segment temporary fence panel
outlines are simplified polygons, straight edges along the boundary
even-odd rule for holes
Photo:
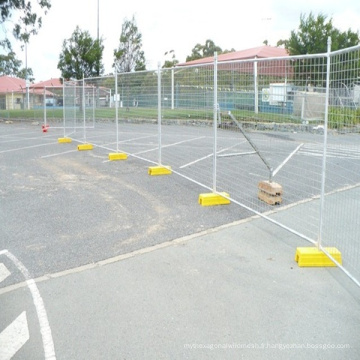
[[[343,254],[343,268],[358,284],[360,277],[360,243],[355,239],[359,221],[356,216],[359,208],[360,160],[360,149],[357,141],[360,121],[360,85],[358,77],[360,70],[359,46],[344,51],[323,54],[218,62],[216,55],[212,63],[122,74],[100,78],[66,84],[64,90],[65,122],[88,123],[95,120],[97,128],[103,122],[113,123],[113,129],[106,128],[95,141],[101,146],[121,151],[152,164],[170,166],[174,172],[199,185],[199,191],[225,193],[235,203],[250,213],[257,214],[296,234],[322,249],[326,247],[337,247]]]
[[[323,219],[321,231],[321,242],[323,246],[335,246],[341,251],[343,259],[343,267],[360,282],[360,247],[358,230],[359,226],[360,200],[360,146],[359,142],[360,108],[359,98],[357,94],[357,87],[359,83],[360,65],[360,47],[353,48],[332,53],[330,57],[330,73],[328,119],[328,134],[326,152],[326,180],[325,185]]]

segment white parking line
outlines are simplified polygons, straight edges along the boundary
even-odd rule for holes
[[[27,319],[25,310],[7,327],[7,328],[0,333],[0,360],[9,360],[15,355],[17,351],[21,349],[24,344],[29,340],[29,333]]]
[[[43,300],[41,296],[37,286],[35,282],[31,277],[29,272],[19,259],[18,259],[11,253],[7,250],[0,251],[0,255],[4,255],[8,257],[14,264],[17,268],[23,275],[25,279],[33,299],[33,303],[35,307],[40,326],[40,330],[42,337],[45,360],[56,360],[54,345],[51,330]]]
[[[0,154],[3,153],[13,152],[23,150],[45,146],[57,144],[57,142],[51,142],[53,143],[43,144],[42,144],[30,146],[19,148],[11,149],[0,151]]]
[[[175,146],[180,144],[194,141],[205,138],[205,136],[200,136],[202,137],[198,137],[186,140],[180,141],[178,142],[165,145],[162,146],[162,149],[169,147]],[[150,152],[155,151],[159,149],[159,146],[156,146],[156,147],[142,151],[136,153],[133,155],[138,155]]]
[[[0,283],[6,279],[10,274],[9,270],[6,267],[3,263],[0,263]]]

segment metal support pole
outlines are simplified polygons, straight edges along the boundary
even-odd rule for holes
[[[214,54],[214,91],[213,124],[213,192],[217,192],[217,121],[218,111],[218,107],[217,86],[218,88],[217,79],[217,64],[218,60],[217,53],[216,51]]]
[[[330,55],[331,49],[331,37],[328,37],[327,50],[327,63],[326,86],[326,91],[325,110],[324,133],[324,137],[322,167],[321,195],[320,196],[320,213],[319,230],[317,246],[319,250],[320,249],[321,245],[323,234],[324,209],[325,205],[325,184],[326,180],[327,146],[327,141],[328,119],[328,110],[330,86],[330,75],[331,59]]]
[[[76,131],[76,125],[77,117],[76,119],[77,113],[77,94],[78,82],[76,81],[74,86],[73,99],[74,118],[73,124],[74,130],[75,133]],[[79,101],[81,102],[80,98],[79,96]]]
[[[83,76],[82,93],[83,91],[82,95],[83,111],[83,130],[84,140],[86,143],[86,119],[85,102],[85,81],[84,76]]]
[[[118,83],[117,70],[115,66],[115,112],[116,130],[116,152],[120,151],[118,149],[119,136],[118,133]]]
[[[175,90],[174,81],[174,75],[175,71],[173,67],[171,70],[171,108],[173,111],[174,107],[174,88]]]
[[[93,117],[93,128],[95,128],[95,90],[93,87],[93,115],[92,113]],[[96,97],[96,102],[97,100],[97,95]]]
[[[255,61],[254,64],[254,94],[255,96],[254,101],[255,113],[258,114],[258,106],[259,108],[258,99],[258,76],[257,61]]]
[[[158,63],[158,147],[159,145],[158,152],[158,164],[161,165],[162,163],[162,146],[161,137],[162,139],[161,132],[161,119],[162,115],[161,110],[162,110],[161,101],[161,65],[159,61]]]
[[[65,108],[66,104],[65,95],[65,80],[64,78],[62,82],[63,88],[63,106],[62,104],[63,112],[63,121],[64,135],[62,136],[66,137],[66,119]]]
[[[46,116],[46,87],[44,87],[43,99],[44,107],[44,125],[46,126],[47,121]]]
[[[260,151],[252,140],[249,136],[243,129],[241,124],[237,121],[233,114],[232,114],[230,110],[228,113],[231,118],[235,123],[238,127],[241,132],[245,138],[263,162],[268,169],[269,171],[269,182],[272,182],[273,174],[273,170],[272,168],[266,159],[261,153]]]

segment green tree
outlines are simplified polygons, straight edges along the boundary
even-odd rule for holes
[[[102,39],[94,40],[90,35],[88,31],[83,31],[77,26],[71,37],[63,42],[63,47],[59,59],[58,68],[61,72],[61,76],[66,79],[74,78],[79,80],[79,79],[102,75],[104,71],[104,67],[102,63],[103,52],[104,48]]]
[[[0,54],[0,75],[3,75],[16,76],[21,66],[22,62],[16,58],[16,55],[12,50],[5,55]]]
[[[334,27],[331,17],[328,21],[326,15],[320,14],[315,17],[311,12],[307,17],[302,13],[300,17],[300,24],[297,31],[292,29],[289,40],[278,40],[278,45],[284,45],[290,55],[320,54],[327,52],[327,46],[328,38],[331,37],[331,50],[334,51],[357,45],[360,43],[359,33],[354,32],[350,29],[343,32]],[[299,83],[311,83],[318,86],[324,86],[326,74],[326,60],[325,56],[323,58],[311,59],[300,59],[295,61],[294,66],[294,70],[295,80]]]
[[[203,58],[210,57],[214,56],[215,51],[219,54],[223,53],[221,48],[220,47],[215,45],[214,41],[207,39],[204,45],[199,44],[196,44],[192,51],[191,55],[187,56],[186,58],[186,62],[195,60]]]
[[[125,20],[122,26],[122,29],[119,41],[119,45],[117,49],[114,49],[114,62],[113,67],[120,73],[128,72],[145,70],[146,68],[145,57],[144,52],[142,49],[142,34],[140,33],[136,23],[135,17],[133,16],[132,20]]]
[[[51,0],[36,0],[38,1],[30,0],[0,0],[0,25],[3,31],[1,32],[0,39],[0,46],[11,51],[11,43],[7,34],[9,30],[5,25],[10,24],[12,33],[15,39],[27,43],[31,35],[36,35],[42,24],[42,17],[37,15],[35,7],[37,7],[46,14],[51,7]],[[12,18],[13,15],[18,17],[15,22]]]
[[[165,60],[163,65],[162,68],[171,68],[177,65],[179,62],[176,58],[174,50],[170,50],[170,51],[165,52],[164,56],[168,57]]]
[[[332,44],[332,50],[338,50],[357,45],[360,41],[359,34],[354,32],[350,29],[344,32],[342,32],[333,26],[333,23],[331,17],[327,22],[327,16],[323,14],[319,14],[316,18],[311,12],[307,17],[302,13],[300,17],[300,23],[298,31],[292,30],[289,40],[284,41],[286,49],[288,49],[290,55],[313,54],[325,53],[327,50],[327,40],[330,36]]]
[[[16,76],[19,78],[26,79],[30,81],[32,84],[35,80],[35,78],[33,76],[33,70],[30,68],[22,68],[21,70],[17,71]]]

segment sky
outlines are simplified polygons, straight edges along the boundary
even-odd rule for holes
[[[316,16],[321,13],[333,19],[333,25],[342,31],[351,30],[360,32],[360,0],[261,0],[245,2],[234,0],[213,2],[200,0],[184,0],[177,2],[168,2],[156,0],[135,0],[127,1],[105,0],[51,0],[52,6],[47,15],[43,15],[43,25],[38,34],[31,38],[27,50],[27,66],[32,68],[36,83],[61,76],[57,66],[64,39],[69,39],[77,26],[83,31],[87,30],[93,38],[97,38],[97,28],[104,44],[103,62],[105,67],[105,74],[112,72],[113,50],[118,47],[122,24],[134,16],[139,31],[142,35],[143,49],[148,70],[156,69],[159,62],[163,64],[169,57],[164,56],[167,51],[174,50],[176,59],[183,63],[196,44],[204,44],[208,38],[223,50],[228,49],[242,50],[264,45],[263,40],[268,40],[269,45],[276,46],[278,39],[288,39],[292,30],[297,30],[300,23],[300,15],[312,13]],[[13,48],[25,67],[25,51],[21,50],[19,44],[13,43]]]

